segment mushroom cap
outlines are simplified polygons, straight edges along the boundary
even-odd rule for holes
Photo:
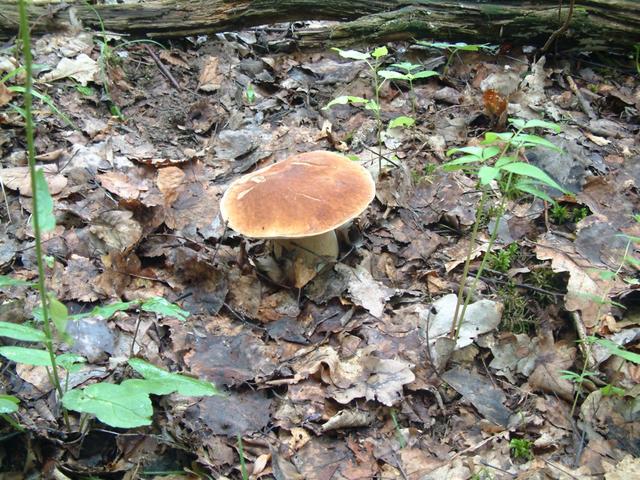
[[[322,234],[340,227],[360,214],[375,197],[375,184],[369,172],[360,165],[341,155],[325,151],[314,151],[296,155],[243,176],[230,184],[220,203],[220,211],[223,218],[233,230],[249,237],[258,238],[298,238]]]

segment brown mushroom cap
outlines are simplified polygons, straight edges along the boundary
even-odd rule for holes
[[[236,232],[255,238],[298,238],[321,234],[336,229],[359,215],[372,200],[375,194],[375,183],[365,168],[341,155],[324,151],[315,151],[300,154],[245,175],[232,183],[225,192],[220,204],[221,215]]]

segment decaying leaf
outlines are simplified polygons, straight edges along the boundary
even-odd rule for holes
[[[386,301],[393,295],[394,291],[375,280],[367,270],[360,266],[353,268],[339,262],[334,268],[338,272],[348,277],[347,286],[350,297],[353,302],[369,311],[374,317],[379,317],[383,314]]]
[[[119,252],[126,252],[136,245],[142,236],[142,226],[133,217],[133,213],[129,211],[117,210],[105,212],[93,222],[95,223],[90,227],[90,232],[104,242],[107,250]]]

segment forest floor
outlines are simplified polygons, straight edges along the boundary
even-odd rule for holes
[[[52,194],[57,227],[44,238],[47,286],[73,315],[117,302],[161,297],[190,313],[187,318],[130,308],[77,317],[67,325],[68,339],[57,342],[58,351],[80,354],[87,362],[68,377],[68,388],[82,388],[97,382],[117,383],[136,374],[126,365],[129,356],[215,383],[226,395],[199,398],[179,395],[153,396],[154,414],[151,426],[122,430],[70,410],[67,425],[45,367],[3,360],[0,390],[20,400],[18,412],[0,427],[0,469],[3,479],[38,478],[41,472],[56,478],[242,478],[241,455],[251,478],[302,479],[628,479],[640,476],[640,367],[636,350],[640,336],[638,269],[640,226],[640,75],[632,61],[586,55],[535,56],[533,49],[453,51],[409,44],[389,44],[381,69],[405,61],[440,74],[412,82],[388,79],[379,90],[380,120],[356,102],[324,108],[334,98],[345,95],[374,99],[374,78],[366,61],[344,58],[335,51],[271,52],[269,42],[287,35],[287,25],[164,44],[130,43],[118,36],[87,32],[51,34],[34,40],[35,87],[49,102],[35,101],[36,157]],[[246,239],[225,227],[217,205],[227,185],[244,173],[312,149],[341,152],[366,166],[377,180],[376,199],[351,226],[339,261],[326,267],[301,290],[277,284],[255,266],[269,256],[269,241]],[[23,281],[37,278],[25,141],[21,94],[8,87],[24,85],[23,71],[0,84],[0,273]],[[558,134],[540,128],[529,132],[558,148],[529,145],[514,152],[515,157],[545,171],[567,191],[546,190],[556,204],[523,194],[506,196],[503,183],[487,182],[484,206],[480,208],[481,190],[474,172],[442,168],[452,147],[481,146],[485,133],[514,131],[507,118],[542,119],[562,126]],[[40,299],[32,286],[3,284],[0,288],[0,321],[31,325]],[[470,258],[467,286],[473,295],[458,340],[447,344],[466,258]],[[0,79],[21,66],[10,44],[0,51]],[[487,252],[500,204],[505,207],[492,250]],[[413,119],[413,126],[388,128],[389,121],[400,116]],[[476,242],[470,242],[474,224],[479,224]],[[3,345],[25,345],[4,337]],[[487,257],[476,283],[472,280]]]

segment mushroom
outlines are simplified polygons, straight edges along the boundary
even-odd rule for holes
[[[375,196],[375,184],[371,176],[365,168],[341,155],[325,151],[313,151],[292,156],[285,160],[257,170],[243,176],[230,184],[220,203],[220,213],[230,228],[248,237],[271,239],[276,260],[282,259],[287,254],[293,258],[293,272],[288,272],[295,286],[300,288],[313,278],[321,266],[338,258],[339,248],[335,230],[347,224],[361,213]]]

